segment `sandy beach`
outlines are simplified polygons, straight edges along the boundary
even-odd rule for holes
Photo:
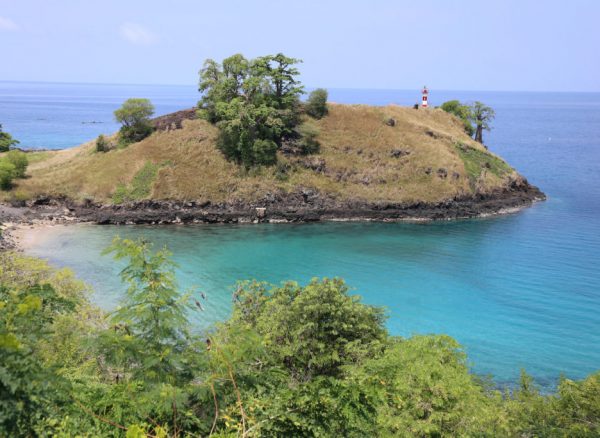
[[[4,223],[2,232],[5,243],[5,249],[9,249],[26,252],[30,249],[44,242],[51,234],[67,227],[67,224],[60,224],[44,222],[30,224],[16,223]]]

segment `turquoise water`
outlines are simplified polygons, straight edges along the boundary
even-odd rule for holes
[[[388,307],[388,327],[393,334],[448,333],[464,344],[476,373],[493,374],[497,384],[513,384],[523,366],[544,386],[551,387],[561,373],[578,379],[600,368],[600,94],[432,92],[432,98],[441,101],[453,97],[465,100],[480,99],[497,109],[495,128],[487,137],[487,144],[548,194],[548,201],[509,216],[464,221],[417,224],[354,223],[168,226],[160,227],[81,226],[55,230],[30,251],[60,266],[71,266],[79,276],[96,287],[95,301],[107,309],[115,305],[122,290],[117,277],[119,266],[99,254],[115,234],[130,237],[143,236],[159,245],[168,244],[180,266],[177,276],[184,288],[196,285],[208,295],[206,310],[196,324],[201,327],[227,316],[231,308],[231,286],[239,279],[255,278],[275,282],[293,278],[304,283],[314,276],[341,276],[369,303]],[[393,102],[411,104],[414,93],[404,91],[332,90],[332,101],[378,104]],[[77,124],[65,115],[64,124]]]

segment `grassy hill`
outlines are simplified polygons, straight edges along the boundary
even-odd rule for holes
[[[320,153],[308,156],[288,156],[279,152],[278,165],[248,171],[226,160],[214,145],[218,130],[204,120],[182,120],[181,129],[165,129],[169,124],[161,124],[162,128],[144,140],[125,148],[97,154],[93,141],[72,149],[32,154],[27,179],[19,180],[10,192],[0,193],[3,200],[26,200],[42,196],[66,197],[74,201],[90,200],[105,204],[146,199],[192,201],[219,203],[254,202],[274,193],[284,194],[308,189],[339,201],[389,202],[396,203],[422,202],[433,203],[503,190],[520,177],[509,165],[466,135],[459,120],[439,109],[418,110],[396,106],[380,107],[330,104],[330,114],[319,121],[311,121],[319,130]],[[394,118],[394,126],[385,122]]]

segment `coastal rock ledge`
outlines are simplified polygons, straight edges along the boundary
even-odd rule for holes
[[[155,224],[200,223],[231,223],[345,221],[416,221],[460,219],[510,213],[547,198],[540,190],[521,178],[502,190],[474,196],[456,198],[437,203],[372,203],[361,201],[338,202],[313,190],[301,190],[291,193],[269,193],[260,202],[204,203],[161,200],[148,200],[117,205],[106,205],[90,203],[75,203],[67,199],[40,198],[20,207],[0,207],[0,221],[26,223],[36,221],[58,222],[87,222],[99,224]]]

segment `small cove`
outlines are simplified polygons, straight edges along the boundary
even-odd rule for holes
[[[305,283],[313,276],[341,276],[367,303],[387,306],[389,318],[386,324],[393,334],[408,336],[414,333],[448,333],[464,345],[475,372],[493,375],[496,384],[514,384],[522,366],[541,384],[550,388],[562,373],[572,378],[582,378],[600,367],[600,171],[600,93],[517,93],[432,91],[433,105],[448,99],[481,100],[497,109],[497,117],[485,140],[491,151],[500,155],[548,195],[548,200],[516,214],[482,219],[417,224],[399,223],[340,223],[176,226],[89,226],[52,227],[27,248],[27,253],[47,258],[55,266],[70,266],[78,276],[95,287],[94,301],[107,309],[115,305],[123,289],[117,277],[120,268],[109,258],[99,255],[116,234],[125,237],[145,237],[159,246],[168,245],[179,265],[178,280],[183,288],[197,286],[208,294],[205,312],[197,323],[200,328],[228,316],[231,308],[231,288],[237,280],[252,278],[276,283],[290,279]],[[46,131],[43,124],[25,123],[18,115],[40,106],[32,104],[33,97],[21,98],[17,83],[6,98],[0,90],[1,112],[7,128],[13,126],[26,146],[68,146],[89,139],[90,132],[81,133],[81,138],[65,138],[62,132]],[[48,84],[36,88],[35,100],[44,102],[43,112],[61,120],[66,130],[71,125],[111,131],[106,125],[82,125],[80,121],[99,117],[80,114],[88,110],[110,118],[113,103],[95,99],[105,88],[90,85],[76,115],[61,110],[63,104],[52,95],[58,92],[68,96],[81,94],[80,86],[43,93]],[[392,90],[331,90],[331,100],[343,103],[386,104],[390,102],[411,105],[414,93]],[[195,88],[183,93],[180,88],[155,90],[150,87],[139,92],[148,97],[186,95],[168,103],[175,109],[187,107],[196,99]],[[27,137],[39,134],[39,142]]]

